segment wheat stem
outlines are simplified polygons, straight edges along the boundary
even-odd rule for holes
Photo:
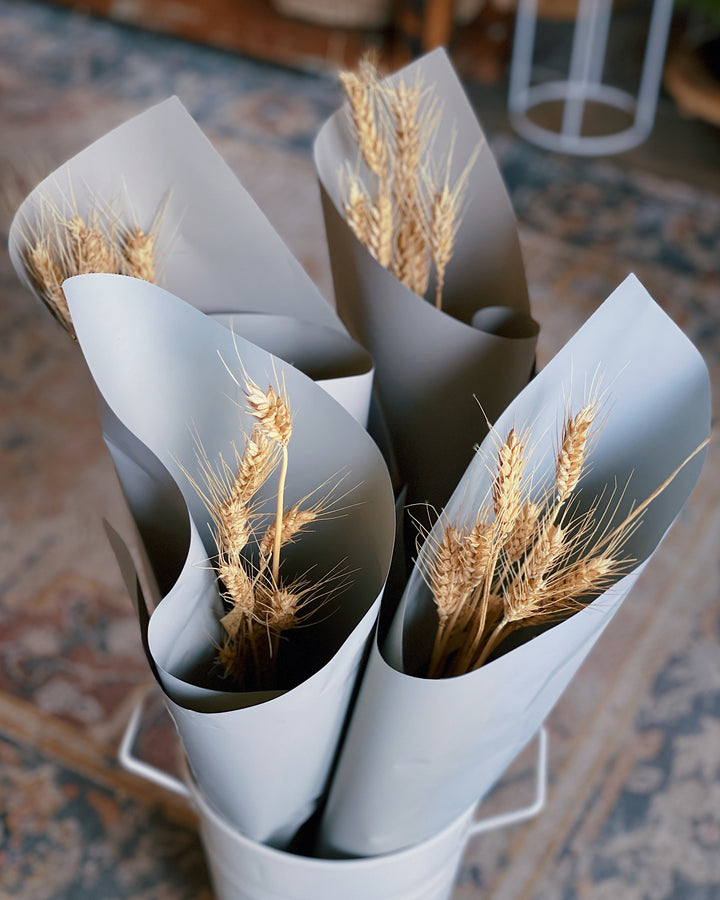
[[[430,678],[438,677],[443,668],[442,664],[444,657],[447,638],[449,631],[447,619],[441,619],[439,622],[433,645],[430,662],[428,666],[427,675]]]
[[[287,446],[283,444],[282,451],[282,458],[277,495],[277,500],[275,524],[275,537],[273,551],[272,573],[273,581],[277,586],[279,582],[280,551],[282,544],[282,524],[284,505],[284,496],[288,465],[288,453]]]
[[[510,622],[507,618],[503,617],[485,642],[477,660],[471,668],[474,670],[482,666],[499,644],[504,637],[503,633]]]

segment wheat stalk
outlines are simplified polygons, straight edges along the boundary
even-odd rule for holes
[[[435,303],[437,309],[442,309],[442,296],[444,287],[446,270],[453,253],[458,226],[457,204],[448,184],[444,183],[439,191],[435,192],[432,203],[430,229],[431,235],[431,255],[435,265],[436,277],[436,284]]]
[[[464,603],[471,588],[471,582],[466,561],[467,552],[468,534],[449,524],[443,529],[441,539],[434,551],[426,579],[434,597],[439,617],[439,624],[435,639],[428,672],[433,673],[440,665],[446,651],[448,637],[452,634],[458,614]]]
[[[567,417],[564,426],[561,443],[557,458],[555,478],[555,485],[558,505],[563,503],[577,487],[586,461],[586,453],[590,432],[595,422],[598,410],[597,400],[586,405],[574,416]]]
[[[281,550],[335,508],[344,495],[337,496],[338,479],[330,480],[286,509],[284,503],[289,456],[288,446],[293,433],[292,414],[284,389],[269,385],[265,391],[247,375],[239,381],[226,364],[228,372],[242,390],[245,409],[254,422],[241,453],[234,445],[231,462],[220,453],[215,464],[210,460],[198,436],[195,440],[196,476],[182,469],[210,514],[217,551],[213,562],[228,610],[220,621],[224,635],[217,649],[217,660],[224,673],[246,690],[269,689],[275,684],[281,636],[302,621],[311,604],[313,613],[323,601],[345,587],[342,574],[329,574],[310,583],[305,577],[288,582],[281,577]],[[269,517],[257,496],[271,476],[279,474],[273,513]]]
[[[118,224],[119,241],[120,249],[123,260],[122,273],[151,283],[158,283],[160,278],[159,267],[158,237],[165,218],[171,194],[167,194],[158,207],[148,229],[144,229],[133,214],[134,222],[133,226]]]
[[[43,300],[70,334],[75,338],[75,333],[66,299],[62,290],[63,274],[53,256],[47,240],[41,238],[35,243],[27,247],[25,259],[25,265],[32,282],[40,293]]]
[[[122,253],[125,264],[121,267],[122,273],[154,284],[157,278],[156,242],[157,237],[153,232],[147,233],[139,226],[135,226],[125,234],[122,240]]]
[[[443,182],[433,177],[432,188],[428,188],[429,159],[439,124],[438,108],[432,91],[424,88],[419,80],[409,84],[401,78],[395,86],[380,85],[373,60],[363,59],[359,73],[344,73],[339,77],[348,101],[355,142],[375,185],[369,189],[359,174],[348,169],[341,174],[344,185],[343,211],[353,232],[373,256],[403,284],[420,296],[427,294],[433,263],[436,271],[435,305],[441,308],[446,269],[455,246],[468,174],[478,154],[473,155],[455,183],[450,180],[451,149]]]
[[[368,79],[366,66],[363,78],[349,71],[340,75],[340,80],[348,98],[351,118],[358,146],[368,169],[381,180],[387,176],[388,157],[388,146],[378,121],[376,102],[377,90],[374,81]]]
[[[504,550],[508,564],[511,565],[521,558],[531,544],[540,520],[541,512],[540,504],[528,498],[520,507],[513,529],[509,535],[504,546]]]
[[[387,268],[392,264],[394,223],[394,210],[390,185],[386,182],[379,190],[375,203],[371,205],[369,210],[368,235],[366,243],[369,250],[383,267]]]
[[[485,661],[502,637],[507,627],[532,617],[548,616],[552,600],[547,591],[547,581],[557,560],[564,550],[564,541],[565,537],[562,527],[550,523],[543,530],[531,548],[518,572],[502,594],[503,613],[502,618],[483,645],[476,662],[471,668],[477,668]],[[478,646],[473,646],[470,657],[477,655]]]
[[[74,274],[107,273],[118,273],[121,267],[121,261],[115,249],[117,239],[112,233],[108,233],[101,227],[97,209],[92,209],[87,221],[76,211],[64,224],[68,237],[66,248],[70,255],[71,262],[69,269]]]
[[[166,207],[165,201],[160,205],[148,231],[136,223],[131,227],[122,225],[112,204],[104,204],[97,198],[92,199],[85,214],[81,215],[74,198],[61,207],[47,197],[40,197],[35,212],[35,224],[26,223],[20,232],[21,252],[28,275],[41,298],[74,339],[75,335],[67,303],[62,290],[62,282],[75,275],[96,273],[125,274],[155,283],[158,278],[158,261],[157,240]]]
[[[272,580],[277,586],[279,578],[280,550],[282,545],[282,535],[284,496],[289,459],[288,444],[292,434],[292,419],[288,405],[281,392],[276,392],[271,385],[265,393],[254,383],[248,378],[245,391],[250,414],[256,418],[263,433],[270,440],[275,442],[281,448],[281,466],[277,494],[275,528],[272,557]]]
[[[455,140],[453,136],[442,177],[434,179],[431,173],[425,173],[425,180],[431,185],[432,199],[430,206],[429,235],[429,249],[431,258],[435,268],[435,278],[436,282],[435,299],[436,309],[442,309],[442,300],[447,268],[454,252],[461,221],[463,204],[469,179],[470,172],[476,161],[481,148],[477,147],[460,174],[454,182],[451,178]]]
[[[708,441],[704,442],[641,503],[636,506],[614,527],[602,524],[616,519],[624,491],[617,500],[615,490],[595,498],[581,513],[572,500],[589,465],[589,447],[603,424],[599,419],[601,401],[597,395],[574,414],[565,415],[551,482],[536,490],[526,474],[531,454],[524,448],[528,438],[511,428],[505,440],[498,445],[495,471],[488,496],[480,506],[472,530],[455,525],[442,514],[439,520],[440,534],[427,540],[426,581],[432,591],[438,613],[436,638],[426,675],[433,677],[462,674],[484,665],[511,632],[522,626],[546,624],[569,615],[585,606],[588,599],[609,586],[632,562],[624,551],[625,543],[637,527],[643,513]],[[477,532],[479,562],[475,571],[468,550],[472,531]]]
[[[492,495],[496,541],[500,543],[504,542],[511,532],[521,510],[521,486],[527,463],[525,447],[514,426],[498,450],[497,470],[492,486]]]
[[[280,547],[285,546],[295,541],[302,531],[315,521],[318,516],[318,510],[314,508],[302,509],[298,502],[283,512],[280,531]],[[259,545],[260,559],[268,559],[275,548],[277,533],[277,525],[274,521],[265,531]]]
[[[360,242],[366,246],[370,247],[370,210],[372,203],[365,188],[360,179],[359,175],[348,167],[345,177],[347,181],[346,194],[347,199],[343,200],[343,209],[345,217],[353,232]]]
[[[395,153],[392,159],[392,178],[394,202],[398,212],[398,225],[391,271],[414,292],[423,295],[427,289],[430,265],[425,228],[427,217],[421,191],[423,151],[423,140],[432,111],[428,104],[423,102],[424,96],[421,82],[410,85],[401,80],[389,94],[389,106],[393,124]]]
[[[457,658],[455,666],[464,671],[476,653],[484,635],[492,600],[499,594],[495,582],[495,575],[504,545],[511,534],[522,509],[521,487],[528,460],[524,437],[513,427],[498,449],[497,466],[491,488],[491,501],[494,518],[487,536],[487,559],[484,575],[477,585],[470,600],[469,637]]]

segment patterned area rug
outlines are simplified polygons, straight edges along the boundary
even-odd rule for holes
[[[98,522],[121,517],[122,504],[96,421],[91,385],[77,350],[46,312],[20,287],[3,250],[0,263],[0,898],[204,900],[212,895],[192,815],[183,799],[122,770],[114,760],[123,728],[149,680],[133,614]],[[535,821],[478,837],[468,847],[455,900],[715,900],[720,897],[720,453],[712,447],[701,482],[676,526],[550,718],[550,786],[547,808]],[[110,128],[172,93],[177,93],[323,291],[329,297],[330,281],[310,146],[318,127],[340,101],[334,81],[291,72],[91,19],[38,3],[0,0],[0,186],[11,209],[37,179]],[[541,325],[540,364],[548,360],[631,270],[699,347],[710,369],[716,405],[720,394],[720,197],[623,169],[617,162],[577,161],[545,154],[507,135],[490,135],[520,222],[534,314]],[[178,748],[155,699],[146,713],[139,755],[172,770]],[[483,813],[528,800],[530,756],[523,757],[483,808]],[[1,225],[6,239],[10,213],[4,212]]]

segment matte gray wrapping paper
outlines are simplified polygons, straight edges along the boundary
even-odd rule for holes
[[[320,185],[337,308],[353,337],[369,349],[376,367],[378,392],[403,477],[408,484],[410,502],[427,501],[438,507],[446,502],[472,457],[472,448],[487,432],[484,414],[493,422],[529,379],[533,364],[538,325],[530,318],[526,281],[514,216],[502,179],[471,107],[444,51],[436,50],[391,77],[412,84],[418,76],[426,88],[433,88],[440,105],[441,120],[431,154],[437,162],[445,156],[456,133],[453,158],[459,171],[479,145],[481,152],[469,175],[467,199],[453,257],[448,267],[442,312],[404,286],[361,245],[343,218],[340,172],[346,159],[354,166],[357,155],[346,110],[336,112],[321,129],[313,148]]]
[[[318,380],[365,425],[372,387],[373,367],[369,353],[350,339],[340,319],[178,99],[172,97],[128,121],[87,147],[40,183],[19,208],[11,227],[9,243],[12,261],[21,280],[32,290],[22,259],[23,234],[36,227],[41,210],[50,203],[68,215],[77,210],[84,218],[95,205],[113,210],[121,222],[148,228],[161,207],[165,208],[157,241],[162,286],[207,314],[232,316],[223,320],[239,334],[258,344],[262,316],[273,318],[274,345],[284,352],[269,348]]]
[[[283,844],[312,812],[324,788],[367,638],[373,626],[392,551],[395,515],[392,491],[384,461],[361,425],[306,376],[156,286],[123,276],[85,275],[68,280],[65,288],[81,347],[107,410],[101,410],[108,442],[151,562],[166,552],[180,570],[174,582],[164,573],[167,591],[148,622],[147,645],[195,777],[211,804],[253,839]],[[318,578],[341,565],[351,585],[298,632],[298,670],[304,674],[298,685],[273,697],[227,692],[212,676],[213,638],[220,634],[215,615],[220,606],[217,584],[208,562],[215,552],[207,514],[183,470],[198,478],[194,441],[198,435],[210,459],[231,458],[233,440],[241,444],[252,423],[238,404],[241,394],[226,366],[242,381],[244,372],[262,386],[283,383],[294,418],[285,504],[291,504],[336,475],[344,477],[339,490],[347,495],[333,519],[318,522],[285,556],[284,566],[298,575],[314,565],[313,576]]]
[[[650,506],[626,547],[637,567],[584,609],[472,673],[453,678],[431,680],[404,674],[429,657],[437,621],[429,591],[415,568],[383,648],[374,645],[333,784],[323,825],[324,848],[332,852],[361,856],[390,852],[423,840],[453,819],[473,798],[481,799],[535,733],[618,608],[694,486],[705,454],[698,454]],[[634,276],[629,277],[552,361],[513,402],[497,422],[497,432],[503,439],[511,427],[531,424],[542,460],[539,471],[554,471],[554,441],[569,402],[576,411],[585,403],[590,383],[599,379],[606,392],[607,422],[592,450],[590,468],[580,491],[588,504],[607,484],[628,485],[613,521],[621,521],[633,503],[643,502],[708,436],[710,428],[710,390],[707,369],[694,347],[650,297]],[[490,485],[494,449],[489,436],[461,480],[446,509],[450,522],[473,518]]]

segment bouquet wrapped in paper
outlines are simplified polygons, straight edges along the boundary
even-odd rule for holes
[[[139,611],[149,661],[181,736],[194,777],[205,795],[231,822],[253,838],[283,845],[309,816],[322,796],[365,644],[374,623],[393,545],[394,514],[383,461],[367,434],[324,395],[329,394],[363,426],[369,411],[374,367],[368,353],[348,336],[343,324],[177,99],[171,98],[113,130],[45,179],[20,206],[10,232],[10,253],[19,276],[79,342],[98,389],[102,429],[138,532],[154,613],[148,617],[134,562],[117,532],[110,538]],[[258,449],[251,408],[238,412],[255,372],[276,401],[283,397],[300,420],[294,432],[280,520],[273,524],[267,513],[268,493],[281,480],[271,465],[258,491],[249,494],[244,576],[226,571],[230,554],[218,540],[226,526],[217,510],[230,502],[229,489],[250,448]],[[220,678],[230,625],[254,636],[250,666],[232,659]],[[226,584],[232,578],[253,582],[254,612],[225,619],[239,605]],[[261,544],[276,536],[293,577],[281,577],[275,553]],[[268,614],[297,626],[291,636],[267,623]],[[190,306],[163,292],[156,283],[176,290]],[[284,467],[278,443],[270,461]],[[275,613],[266,595],[276,593]],[[296,534],[303,533],[301,556]]]
[[[315,142],[315,161],[319,179],[337,308],[352,336],[369,349],[375,363],[378,395],[410,502],[428,502],[438,509],[445,503],[471,459],[475,443],[529,379],[534,361],[537,327],[530,315],[527,288],[514,215],[502,179],[471,107],[444,51],[437,50],[383,81],[367,62],[357,75],[343,76],[350,108],[337,111],[322,128]]]
[[[71,334],[73,326],[61,284],[69,276],[93,273],[123,274],[161,285],[254,343],[292,363],[321,384],[363,424],[367,421],[373,378],[372,361],[367,351],[351,339],[339,318],[178,99],[170,98],[114,129],[43,180],[26,199],[14,218],[9,237],[11,259],[21,280],[42,299]]]
[[[10,253],[19,276],[79,342],[98,389],[102,428],[136,527],[145,586],[156,609],[150,617],[136,565],[119,533],[107,529],[139,614],[148,659],[182,739],[193,777],[213,806],[250,837],[278,845],[287,843],[323,795],[362,655],[375,620],[393,546],[394,508],[383,460],[367,434],[299,372],[307,374],[362,425],[368,420],[373,374],[370,355],[349,337],[342,323],[177,99],[173,97],[113,130],[45,179],[22,204],[11,227]],[[248,497],[243,579],[252,583],[257,605],[245,618],[233,612],[242,605],[228,587],[230,554],[219,539],[226,527],[219,510],[234,502],[228,492],[251,449],[262,455],[251,406],[243,416],[236,406],[257,388],[252,373],[292,410],[292,454],[277,523],[267,517],[268,495],[282,480],[270,465],[265,482]],[[233,614],[251,645],[251,663],[222,664]],[[194,310],[154,285],[173,287]],[[276,564],[279,548],[262,545],[281,541],[284,575]],[[287,619],[293,628],[275,628],[268,616]],[[271,460],[285,466],[278,444]]]
[[[322,826],[325,851],[354,856],[382,854],[413,845],[442,829],[475,799],[481,799],[536,732],[633,585],[693,488],[702,466],[701,449],[710,432],[710,402],[708,370],[694,347],[631,275],[508,408],[483,443],[423,546],[385,641],[374,644],[333,782]]]
[[[147,624],[146,647],[197,783],[214,807],[248,836],[274,844],[285,844],[312,812],[323,794],[367,638],[374,624],[393,546],[394,501],[383,458],[363,428],[335,401],[299,371],[238,336],[155,285],[122,275],[83,275],[69,280],[64,287],[78,339],[103,402],[105,433],[132,510],[159,579],[161,600]]]

